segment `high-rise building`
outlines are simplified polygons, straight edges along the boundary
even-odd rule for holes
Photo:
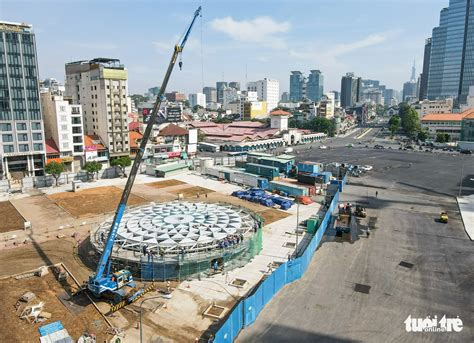
[[[315,102],[319,102],[324,92],[324,77],[321,72],[320,70],[311,70],[307,81],[306,90],[307,98]]]
[[[218,102],[222,104],[223,96],[223,92],[224,88],[228,87],[228,83],[223,81],[220,81],[216,82],[217,99],[217,103]]]
[[[341,84],[341,107],[349,107],[353,106],[360,101],[361,91],[361,78],[354,75],[354,73],[348,73],[342,77]]]
[[[240,90],[240,82],[229,82],[228,86],[231,88],[233,88],[237,90]]]
[[[470,0],[450,0],[448,7],[441,10],[439,26],[434,28],[432,33],[430,59],[428,76],[427,99],[440,99],[452,97],[456,98],[458,103],[465,103],[470,85],[474,85],[474,46],[474,1]]]
[[[423,63],[423,68],[420,81],[419,100],[423,100],[427,98],[428,79],[429,75],[429,69],[431,50],[432,39],[428,38],[425,42],[424,54]]]
[[[333,90],[330,92],[334,94],[334,101],[335,107],[340,107],[341,103],[340,102],[340,91],[337,91]]]
[[[172,91],[174,92],[166,93],[165,94],[166,100],[170,101],[171,102],[183,102],[187,99],[186,98],[185,94],[177,91]]]
[[[280,99],[282,102],[286,102],[289,101],[289,93],[287,92],[283,92]]]
[[[205,108],[206,106],[206,95],[202,93],[194,93],[188,95],[188,98],[191,109],[192,108],[197,105],[198,105]]]
[[[306,84],[304,75],[299,71],[292,71],[290,77],[290,101],[299,101],[306,97]]]
[[[98,58],[88,61],[79,61],[66,64],[66,95],[72,97],[73,103],[82,105],[85,132],[89,135],[98,135],[106,145],[111,156],[129,155],[130,148],[129,143],[128,118],[127,114],[129,109],[127,71],[123,64],[118,59],[102,58]]]
[[[417,84],[416,82],[408,81],[403,84],[403,90],[402,101],[407,102],[413,101],[416,97],[417,95]]]
[[[264,78],[263,80],[259,80],[254,82],[249,82],[247,85],[247,91],[252,92],[257,92],[258,100],[263,101],[267,103],[266,107],[269,112],[278,106],[279,98],[280,94],[279,93],[279,80]]]
[[[204,87],[203,89],[203,93],[205,94],[207,103],[208,102],[217,102],[217,92],[216,88],[212,87]]]
[[[387,107],[393,106],[398,104],[398,97],[399,99],[398,91],[393,89],[385,89],[384,94],[384,102],[385,106],[389,106]]]
[[[44,175],[45,151],[44,128],[39,96],[39,86],[35,36],[31,25],[0,21],[0,153],[0,166],[2,177],[11,178],[20,178],[24,176]]]
[[[410,81],[412,82],[416,82],[417,78],[416,77],[416,61],[414,60],[411,72]]]
[[[54,88],[50,89],[44,89],[40,95],[45,129],[45,138],[49,140],[53,140],[58,150],[60,159],[66,166],[69,171],[76,171],[80,170],[82,160],[84,156],[84,141],[83,118],[81,105],[76,104],[72,104],[72,99],[63,98],[63,92]]]

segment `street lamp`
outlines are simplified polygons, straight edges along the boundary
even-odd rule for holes
[[[152,297],[145,299],[140,302],[140,313],[139,317],[140,323],[140,342],[141,343],[143,342],[142,337],[143,339],[142,324],[142,306],[145,301],[161,298],[163,297],[161,296],[156,296]]]

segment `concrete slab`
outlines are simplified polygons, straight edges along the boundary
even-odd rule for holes
[[[471,240],[474,240],[474,195],[468,195],[470,196],[458,197],[456,198],[461,215],[465,230]]]

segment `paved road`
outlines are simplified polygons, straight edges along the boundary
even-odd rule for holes
[[[342,201],[356,201],[368,204],[368,217],[375,217],[375,228],[368,239],[365,232],[367,221],[361,222],[360,231],[352,243],[335,241],[332,229],[328,231],[327,240],[316,253],[311,264],[303,278],[286,287],[267,305],[253,325],[246,329],[239,335],[238,342],[343,342],[347,341],[380,342],[469,342],[474,336],[474,305],[472,297],[474,286],[474,258],[472,242],[466,237],[454,199],[447,197],[412,192],[394,186],[389,182],[379,188],[352,185],[347,187],[342,196]],[[462,333],[406,333],[404,322],[408,316],[421,317],[437,315],[441,318],[445,314],[450,317],[458,316],[465,322]],[[435,221],[441,209],[447,210],[450,216],[449,224],[442,224]],[[370,287],[367,294],[354,291],[356,283]],[[413,264],[412,268],[400,266],[401,261]],[[373,195],[378,189],[378,199]],[[359,182],[372,181],[366,178]]]

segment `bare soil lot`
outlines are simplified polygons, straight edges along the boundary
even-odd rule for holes
[[[18,280],[11,278],[5,279],[0,281],[0,288],[3,290],[0,293],[0,301],[2,304],[2,311],[0,311],[0,321],[3,323],[0,326],[0,332],[3,342],[39,342],[39,336],[38,327],[60,320],[63,325],[73,339],[76,340],[85,332],[96,334],[98,342],[102,342],[106,339],[112,338],[106,334],[107,324],[101,316],[91,304],[89,304],[85,296],[76,299],[77,306],[73,305],[75,309],[74,313],[59,300],[58,296],[76,286],[70,278],[62,283],[56,280],[55,275],[51,272],[42,278],[35,276],[26,279]],[[36,295],[36,299],[32,300],[30,304],[38,304],[41,300],[44,304],[43,310],[47,312],[51,313],[51,319],[41,323],[30,323],[18,317],[15,306],[19,298],[28,291],[32,292]],[[24,307],[19,307],[20,311]]]
[[[198,192],[200,196],[205,196],[203,195],[215,192],[213,190],[198,186],[197,186],[186,188],[170,191],[170,193],[177,194],[183,194],[183,197],[188,198],[193,197],[197,197]]]
[[[160,189],[163,188],[181,185],[187,184],[185,182],[173,179],[170,180],[158,181],[156,182],[148,183],[145,185],[152,187]]]
[[[66,192],[49,195],[48,198],[67,211],[72,215],[76,217],[83,217],[112,212],[116,209],[123,191],[119,188],[112,186],[108,186],[104,187],[100,187],[83,190],[79,192]],[[132,193],[129,198],[127,205],[130,206],[142,204],[147,202],[147,200]]]
[[[25,220],[16,209],[9,201],[0,202],[0,214],[1,218],[0,225],[0,233],[18,230],[23,229]]]

